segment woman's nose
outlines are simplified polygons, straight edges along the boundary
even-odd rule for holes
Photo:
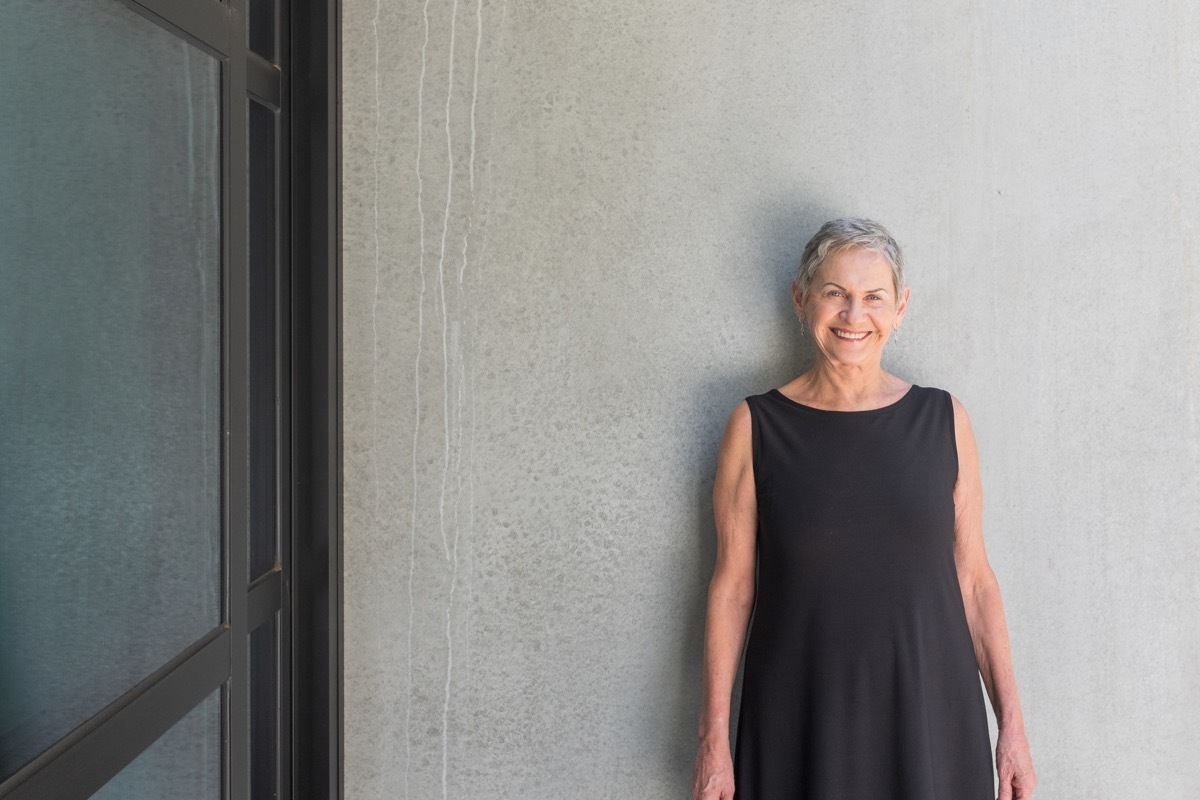
[[[843,312],[848,323],[853,323],[861,320],[864,316],[862,303],[856,298],[849,298]]]

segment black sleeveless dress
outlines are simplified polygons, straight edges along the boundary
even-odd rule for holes
[[[951,396],[942,390],[913,386],[901,400],[880,409],[847,412],[820,410],[797,403],[776,390],[747,398],[752,416],[753,468],[758,502],[758,591],[746,650],[735,754],[736,800],[991,800],[994,796],[990,742],[980,680],[953,559],[954,489],[958,468]]]

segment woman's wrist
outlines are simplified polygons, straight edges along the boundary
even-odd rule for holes
[[[727,718],[717,716],[702,721],[698,730],[698,741],[703,745],[710,745],[722,743],[727,747],[729,742],[729,723]]]
[[[1017,736],[1024,737],[1025,733],[1023,721],[1019,716],[1016,719],[1002,720],[998,723],[998,732],[1000,736]]]
[[[1014,689],[1002,693],[999,702],[993,704],[999,733],[1024,734],[1024,723],[1022,709]]]

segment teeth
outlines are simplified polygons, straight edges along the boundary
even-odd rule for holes
[[[851,340],[860,340],[864,338],[868,335],[868,332],[855,333],[853,334],[835,329],[835,334],[840,338]]]

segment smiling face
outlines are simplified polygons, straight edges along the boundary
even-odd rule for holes
[[[811,332],[819,356],[834,364],[857,366],[879,365],[886,340],[898,328],[906,310],[909,292],[906,287],[897,295],[889,262],[877,252],[860,248],[851,248],[830,255],[818,269],[810,286],[804,291],[793,285],[793,300],[797,311]]]

